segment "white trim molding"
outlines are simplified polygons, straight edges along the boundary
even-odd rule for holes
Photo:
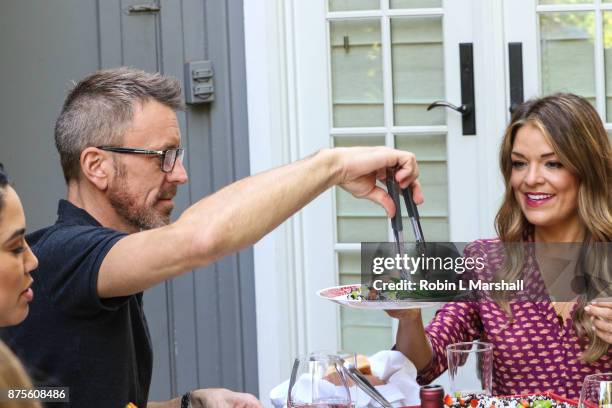
[[[244,2],[247,91],[249,126],[249,146],[251,175],[289,162],[292,157],[288,131],[287,106],[283,103],[287,94],[284,33],[284,13],[282,1],[250,0]],[[265,406],[271,406],[268,396],[270,390],[288,376],[291,363],[290,356],[297,353],[298,326],[291,300],[291,289],[295,287],[292,262],[293,246],[293,220],[289,220],[254,245],[254,256],[258,357],[258,374],[260,399]]]
[[[481,206],[480,217],[480,237],[495,237],[494,221],[496,213],[501,203],[505,189],[499,169],[499,150],[502,138],[507,122],[507,114],[509,107],[505,77],[507,45],[505,41],[504,30],[503,0],[474,0],[474,18],[478,23],[474,25],[474,53],[476,57],[474,62],[475,78],[478,78],[475,88],[476,100],[481,102],[477,113],[477,126],[479,138],[478,154],[479,172],[478,186]]]
[[[327,48],[324,2],[305,2],[297,0],[250,0],[244,2],[246,63],[250,166],[253,174],[294,161],[321,149],[320,143],[313,143],[311,135],[328,131],[327,109],[321,109],[320,103],[308,102],[326,100],[328,86],[326,66],[327,60],[312,62],[313,55],[322,56],[321,50]],[[331,191],[322,195],[255,245],[254,254],[258,355],[259,392],[263,406],[271,406],[268,396],[271,389],[289,377],[293,357],[318,349],[336,350],[339,342],[336,335],[337,307],[314,296],[316,288],[335,285],[335,271],[326,267],[334,264],[333,239],[333,200]],[[305,75],[299,71],[305,66],[317,66],[319,71]],[[304,28],[298,25],[317,22],[321,26]],[[313,235],[329,237],[328,242],[320,239],[308,239]],[[315,259],[304,257],[306,253],[322,254]],[[327,215],[327,219],[321,219],[321,214]],[[329,315],[332,319],[321,319]]]

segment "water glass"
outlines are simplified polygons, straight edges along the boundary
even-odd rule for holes
[[[324,355],[335,356],[339,358],[343,361],[343,366],[347,369],[352,366],[357,367],[357,353],[349,351],[341,350],[334,351],[328,350],[319,350],[311,353],[313,355]],[[357,384],[348,376],[345,376],[345,380],[349,389],[349,392],[353,406],[357,406],[357,398],[359,393]],[[332,382],[338,382],[332,380]]]
[[[492,395],[493,345],[485,342],[475,341],[450,344],[447,348],[448,371],[450,380],[450,390],[453,395],[483,394],[488,395]]]
[[[580,395],[578,408],[612,408],[612,373],[604,373],[591,375],[585,377]]]
[[[344,360],[335,355],[312,353],[308,356],[297,358],[294,362],[288,389],[287,402],[287,408],[351,408],[352,404],[348,382],[343,368]]]

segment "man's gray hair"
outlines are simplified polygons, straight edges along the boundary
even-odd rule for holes
[[[158,73],[151,73],[127,67],[122,67],[94,72],[78,82],[68,95],[55,125],[55,141],[60,157],[66,183],[73,179],[78,179],[80,172],[80,154],[87,147],[105,145],[117,145],[121,143],[123,134],[132,121],[134,103],[143,103],[154,100],[176,111],[184,108],[181,96],[181,89],[178,80]]]

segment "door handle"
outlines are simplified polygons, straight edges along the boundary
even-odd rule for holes
[[[446,107],[456,111],[460,113],[463,115],[467,115],[471,113],[472,111],[471,107],[470,107],[466,105],[457,106],[445,101],[436,101],[432,103],[427,107],[427,111],[431,111],[429,110],[439,107]]]
[[[457,106],[445,101],[436,101],[429,105],[427,111],[437,107],[447,107],[461,113],[462,117],[462,135],[476,135],[476,111],[474,85],[473,43],[459,43],[460,68],[461,90],[461,105]]]
[[[509,67],[510,104],[510,113],[513,114],[519,104],[524,103],[523,76],[522,43],[519,42],[508,43]]]

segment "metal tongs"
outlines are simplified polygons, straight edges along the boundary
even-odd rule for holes
[[[392,404],[382,395],[354,365],[350,365],[349,368],[345,367],[345,373],[354,381],[357,386],[361,389],[369,396],[384,408],[392,408]]]
[[[387,168],[386,173],[386,182],[387,190],[394,202],[396,209],[395,215],[391,218],[391,223],[395,240],[396,250],[399,255],[403,257],[405,250],[403,236],[403,230],[401,208],[399,195],[401,191],[406,207],[415,239],[417,252],[421,255],[425,255],[426,251],[426,246],[419,215],[417,207],[414,201],[410,187],[401,189],[395,178],[396,168]],[[406,275],[406,271],[402,269],[401,274],[402,279],[409,279]],[[425,276],[427,271],[423,270]]]

